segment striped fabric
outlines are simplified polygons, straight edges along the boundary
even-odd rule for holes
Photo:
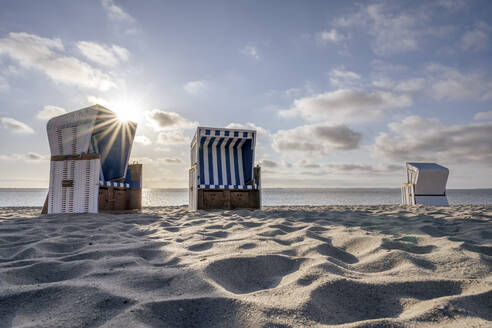
[[[254,189],[254,186],[252,185],[210,185],[203,184],[199,185],[199,188],[204,189],[242,189],[240,190]]]
[[[100,185],[103,186],[123,187],[125,187],[129,188],[131,184],[118,182],[104,181],[100,181]]]
[[[199,185],[245,185],[252,178],[253,158],[252,139],[247,138],[253,133],[235,131],[233,135],[241,133],[247,137],[214,136],[207,136],[199,138],[199,150],[198,154],[199,166]],[[216,130],[217,134],[226,134],[231,131],[227,131]],[[204,130],[212,133],[213,130]]]

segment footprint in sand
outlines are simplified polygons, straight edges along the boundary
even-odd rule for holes
[[[406,298],[425,300],[459,294],[462,290],[461,283],[449,280],[431,281],[419,281],[397,282],[382,284],[363,283],[350,280],[334,280],[319,286],[311,292],[311,297],[303,307],[304,315],[310,319],[319,323],[331,325],[348,323],[358,321],[382,318],[395,318],[404,310],[401,299]]]
[[[213,243],[209,242],[203,242],[205,243],[200,243],[189,246],[187,249],[194,252],[199,252],[207,250],[213,247]]]
[[[265,256],[234,258],[229,258],[213,262],[206,267],[205,272],[210,278],[227,290],[233,293],[240,294],[244,294],[266,289],[277,287],[284,276],[298,270],[301,260],[288,258],[289,257],[274,255],[267,255]]]

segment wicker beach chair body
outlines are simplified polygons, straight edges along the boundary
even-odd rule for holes
[[[444,206],[449,205],[446,194],[446,186],[449,173],[448,169],[436,163],[420,163],[406,163],[407,177],[407,183],[402,185],[401,191],[402,193],[402,204],[407,205],[413,205],[420,204],[427,205]]]
[[[115,113],[99,105],[89,107],[52,118],[47,125],[47,130],[51,153],[50,176],[48,197],[43,211],[49,214],[62,213],[96,213],[100,210],[125,210],[141,206],[141,202],[138,198],[141,193],[141,175],[142,169],[140,164],[129,165],[129,159],[137,125],[133,122],[121,122]]]

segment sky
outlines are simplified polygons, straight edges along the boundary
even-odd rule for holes
[[[98,103],[139,124],[131,158],[144,164],[144,188],[186,188],[190,164],[190,143],[197,126],[250,128],[258,131],[256,158],[261,167],[263,187],[399,187],[406,179],[404,165],[405,161],[427,161],[440,163],[450,169],[448,188],[492,188],[492,2],[487,0],[379,1],[186,1],[135,0],[51,1],[1,0],[0,5],[0,187],[48,187],[50,154],[45,125],[49,118]]]

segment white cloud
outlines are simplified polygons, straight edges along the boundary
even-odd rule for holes
[[[477,162],[492,165],[492,122],[463,124],[459,125],[447,125],[436,119],[428,119],[417,116],[409,116],[398,122],[388,124],[391,133],[381,132],[376,138],[373,147],[373,154],[378,158],[382,157],[392,161],[436,161],[446,163],[458,163]]]
[[[129,51],[125,48],[114,45],[110,46],[93,42],[83,41],[79,41],[76,45],[83,55],[91,61],[100,65],[112,67],[116,66],[122,61],[128,60],[129,56]]]
[[[334,172],[345,174],[349,174],[352,173],[357,175],[364,174],[390,174],[399,171],[403,171],[404,167],[403,165],[385,164],[381,164],[376,166],[365,164],[348,163],[340,164],[334,164],[330,163],[323,166]]]
[[[257,124],[251,123],[243,124],[235,123],[231,123],[226,126],[226,128],[233,129],[245,129],[256,130],[257,132],[257,137],[260,138],[267,138],[271,137],[271,133],[269,131],[262,127],[255,125]]]
[[[156,109],[145,113],[147,120],[156,131],[165,130],[172,130],[179,129],[194,128],[198,126],[198,122],[193,122],[186,119],[177,113],[173,112],[167,112]]]
[[[484,22],[481,22],[476,25],[474,29],[465,33],[462,38],[460,44],[461,48],[465,50],[472,51],[478,51],[486,49],[488,46],[488,36],[490,33],[490,26]]]
[[[397,81],[391,79],[383,75],[378,75],[373,79],[372,83],[376,88],[405,93],[414,93],[419,92],[438,100],[459,100],[466,99],[477,100],[481,99],[483,100],[492,99],[492,82],[488,82],[482,72],[477,72],[463,73],[454,68],[438,64],[433,63],[428,65],[422,73],[422,77],[416,77],[405,80]]]
[[[360,75],[356,73],[351,71],[347,71],[343,69],[334,69],[329,73],[330,79],[330,83],[335,86],[339,87],[343,87],[352,85],[357,82],[360,81],[361,77]]]
[[[373,37],[371,44],[373,51],[379,55],[388,55],[417,50],[419,47],[419,39],[420,35],[423,31],[419,29],[427,19],[426,13],[416,12],[409,12],[396,7],[381,3],[378,3],[365,6],[359,6],[358,10],[348,15],[339,17],[334,21],[334,25],[345,28],[353,27],[362,29],[368,33]]]
[[[31,127],[24,123],[12,118],[6,117],[1,117],[0,120],[4,128],[5,128],[16,133],[23,133],[27,134],[34,133],[34,131]]]
[[[475,114],[474,116],[474,120],[492,120],[492,111],[488,111],[486,112],[480,112]]]
[[[47,159],[47,156],[41,155],[37,153],[33,152],[30,152],[26,154],[16,154],[0,155],[0,160],[7,161],[26,161],[24,160],[31,161],[39,161]]]
[[[411,98],[405,95],[396,95],[389,92],[378,92],[368,93],[364,91],[355,89],[351,90],[347,89],[341,89],[336,91],[324,93],[312,96],[296,99],[291,109],[279,111],[279,115],[285,117],[301,116],[309,121],[315,122],[321,120],[329,119],[330,122],[341,123],[370,121],[380,119],[383,113],[383,110],[410,106],[412,102]]]
[[[141,144],[145,146],[152,144],[152,141],[147,137],[143,135],[138,135],[134,137],[134,142],[137,143]]]
[[[54,117],[67,113],[67,111],[63,108],[55,106],[50,105],[46,105],[41,111],[39,111],[36,117],[41,120],[48,120]]]
[[[318,33],[317,37],[320,43],[326,43],[331,42],[336,43],[341,41],[345,39],[345,36],[340,33],[336,30],[334,29],[329,30],[331,31],[326,31],[326,30],[319,33]]]
[[[207,81],[203,80],[200,80],[196,81],[190,81],[186,83],[183,87],[187,93],[194,94],[194,95],[199,94],[203,92],[207,89],[208,83],[207,85]]]
[[[67,56],[63,54],[64,48],[60,39],[52,39],[40,37],[36,35],[25,33],[9,33],[7,37],[0,39],[0,55],[6,55],[19,62],[21,66],[38,70],[44,73],[55,82],[80,86],[80,87],[98,89],[104,91],[116,86],[110,76],[82,61],[74,57]]]
[[[116,5],[113,0],[102,0],[102,5],[106,12],[109,18],[114,21],[127,22],[131,23],[135,21],[133,17],[126,12],[119,6]]]
[[[313,155],[322,155],[339,150],[350,150],[359,148],[359,146],[362,136],[359,132],[354,131],[344,125],[306,125],[287,130],[278,130],[273,136],[272,148],[279,152],[296,152],[307,153]]]
[[[249,56],[257,60],[260,60],[260,56],[256,47],[251,45],[247,45],[249,46],[245,46],[241,51],[244,55]]]
[[[432,97],[439,100],[444,99],[449,99],[453,100],[460,99],[469,99],[486,98],[486,92],[492,89],[492,88],[488,88],[481,73],[474,73],[464,74],[453,68],[437,64],[429,64],[426,71],[430,73],[431,88],[430,89]]]
[[[169,145],[174,145],[191,143],[190,139],[185,137],[182,131],[177,130],[175,131],[164,131],[159,133],[158,135],[157,142],[158,144]]]

